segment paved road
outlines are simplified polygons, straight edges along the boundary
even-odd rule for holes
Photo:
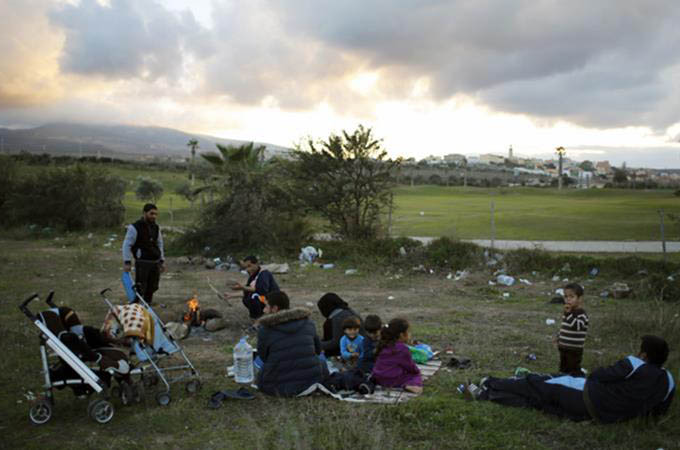
[[[494,248],[505,250],[509,250],[523,248],[540,248],[547,251],[568,252],[599,253],[662,253],[662,245],[661,241],[531,241],[509,240],[494,240]],[[666,242],[666,252],[676,252],[680,251],[680,242],[679,241]],[[482,239],[464,239],[465,242],[471,242],[484,247],[491,247],[491,241]],[[431,237],[411,237],[424,243],[428,243],[436,238]]]

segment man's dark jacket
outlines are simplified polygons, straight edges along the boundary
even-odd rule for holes
[[[668,409],[672,401],[675,391],[675,382],[669,371],[657,365],[647,363],[634,356],[629,356],[611,366],[595,370],[588,378],[585,385],[586,392],[584,397],[598,420],[604,423],[623,421],[639,416],[664,414]]]
[[[325,365],[318,357],[321,347],[314,323],[309,318],[311,312],[302,308],[294,308],[263,316],[259,321],[258,340],[257,347],[258,355],[263,361],[263,367],[258,376],[257,384],[260,390],[268,395],[294,396],[300,393],[313,384],[322,381],[325,371]]]

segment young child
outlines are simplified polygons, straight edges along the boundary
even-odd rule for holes
[[[410,392],[421,393],[423,383],[419,368],[414,363],[409,349],[406,344],[410,340],[409,325],[407,320],[400,318],[394,318],[380,332],[380,338],[376,351],[376,360],[372,375],[378,384],[388,387],[400,387]]]
[[[340,341],[340,350],[341,356],[344,362],[348,363],[353,367],[362,354],[362,344],[364,337],[359,334],[361,323],[359,317],[353,316],[344,320],[342,325],[344,334]]]
[[[588,329],[589,318],[583,308],[584,296],[584,289],[580,284],[574,283],[569,283],[564,288],[564,292],[565,302],[563,315],[558,337],[558,348],[560,355],[560,365],[559,369],[561,373],[576,375],[582,375],[581,366],[584,345]]]
[[[382,327],[382,322],[379,316],[375,315],[367,315],[364,324],[365,334],[362,345],[361,356],[357,367],[367,374],[370,374],[374,366],[376,357],[375,354],[375,344],[378,340],[380,335],[380,331]]]

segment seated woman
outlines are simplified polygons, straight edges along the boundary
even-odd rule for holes
[[[357,317],[360,322],[360,334],[364,335],[363,323],[361,316],[351,309],[348,304],[335,293],[326,293],[320,299],[317,304],[319,310],[326,319],[323,325],[323,337],[321,343],[321,348],[326,356],[340,356],[340,339],[344,336],[343,325],[345,319],[352,317]]]
[[[265,299],[264,316],[258,320],[258,337],[257,348],[258,356],[262,361],[262,367],[256,380],[259,390],[269,395],[294,396],[302,392],[313,384],[321,382],[326,374],[326,365],[319,357],[321,346],[314,323],[309,319],[311,312],[303,308],[289,309],[289,297],[283,292],[270,292]]]
[[[484,379],[480,389],[470,389],[477,399],[492,401],[510,406],[530,407],[577,421],[592,419],[602,423],[610,423],[628,420],[640,416],[654,416],[665,414],[671,404],[675,390],[675,383],[670,372],[662,367],[668,356],[669,348],[665,340],[656,336],[643,336],[638,356],[629,356],[606,368],[598,368],[587,378],[568,376],[551,377],[532,374],[523,379],[512,378],[508,379],[490,378]]]

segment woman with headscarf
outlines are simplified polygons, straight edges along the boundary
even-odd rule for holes
[[[361,325],[360,333],[364,335],[363,323],[361,316],[351,309],[347,303],[335,293],[326,293],[320,299],[317,304],[320,312],[326,319],[323,325],[323,338],[321,344],[322,350],[326,356],[336,356],[340,355],[340,340],[344,334],[342,325],[345,319],[355,316],[360,319]]]

